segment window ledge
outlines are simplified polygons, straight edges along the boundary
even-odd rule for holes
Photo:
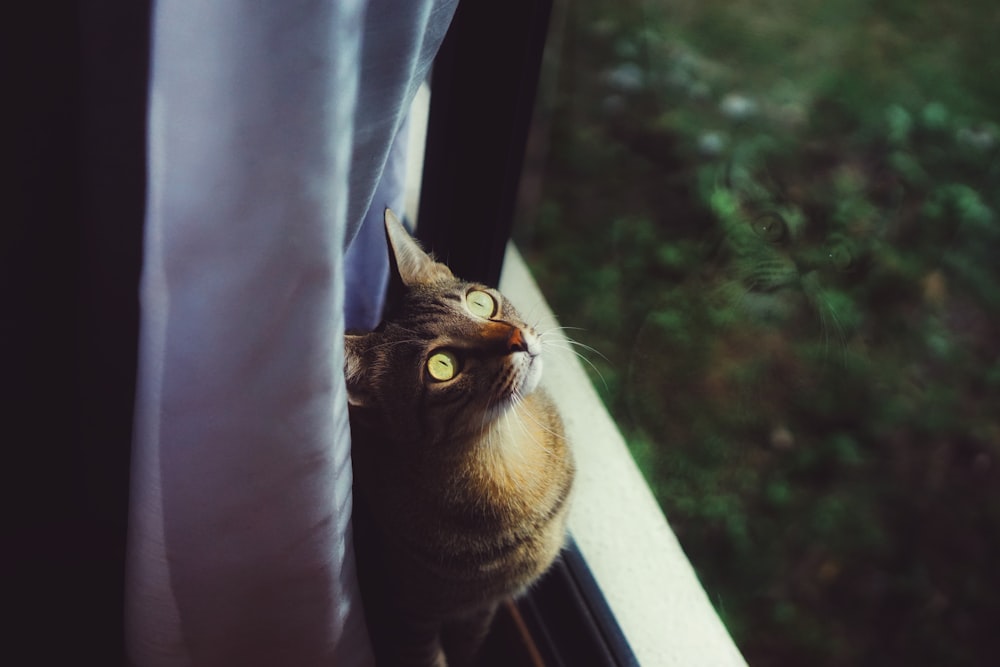
[[[574,539],[640,665],[741,667],[747,665],[715,612],[619,432],[574,354],[547,354],[543,383],[561,412],[576,459],[578,471],[569,525]],[[558,324],[515,247],[508,245],[500,289],[543,332]]]

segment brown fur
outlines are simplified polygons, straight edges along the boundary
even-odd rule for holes
[[[535,388],[541,369],[540,340],[498,291],[454,278],[449,270],[426,255],[388,211],[386,222],[394,274],[403,287],[381,326],[372,333],[346,336],[346,370],[350,403],[355,479],[355,524],[359,571],[369,627],[380,665],[469,665],[499,602],[526,589],[552,564],[563,544],[574,467],[557,412],[543,390]],[[435,380],[426,366],[430,355],[447,349],[459,362],[459,373],[448,381]],[[471,293],[489,293],[497,310],[486,318],[471,311],[467,299]]]

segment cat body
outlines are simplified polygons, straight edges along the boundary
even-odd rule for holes
[[[458,665],[471,661],[499,602],[522,592],[550,566],[563,546],[574,466],[555,407],[538,385],[542,368],[540,339],[499,291],[460,280],[421,250],[388,211],[386,225],[397,297],[389,301],[385,321],[372,333],[346,336],[345,343],[355,478],[355,525],[359,571],[369,627],[380,665]]]

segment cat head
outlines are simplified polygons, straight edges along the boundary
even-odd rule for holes
[[[493,288],[457,279],[448,268],[425,253],[388,209],[385,216],[393,296],[380,326],[370,333],[345,335],[345,371],[352,421],[380,425],[388,437],[399,440],[428,438],[438,441],[479,432],[537,386],[542,368],[540,340],[505,297]]]
[[[876,245],[873,224],[862,193],[846,191],[850,178],[834,174],[834,192],[798,192],[796,197],[785,193],[781,185],[744,170],[730,170],[723,186],[715,189],[711,197],[711,205],[721,227],[722,247],[718,296],[723,307],[735,308],[758,322],[785,325],[794,321],[828,323],[849,328],[853,301],[852,290],[869,274]],[[806,195],[834,200],[835,209],[830,211],[808,208],[801,199]],[[838,331],[843,336],[850,331]]]

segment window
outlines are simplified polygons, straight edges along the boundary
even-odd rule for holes
[[[990,3],[815,2],[596,2],[568,3],[556,12],[550,75],[536,120],[514,239],[562,324],[581,328],[570,335],[601,354],[589,354],[591,376],[727,628],[751,664],[980,664],[993,660],[996,575],[989,555],[996,553],[1000,513],[998,458],[1000,252],[1000,88],[993,40],[1000,17]]]

